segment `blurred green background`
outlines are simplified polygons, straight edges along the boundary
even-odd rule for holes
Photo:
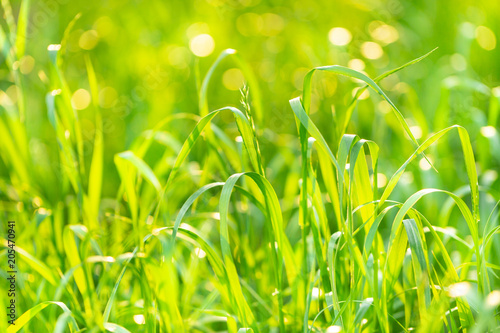
[[[239,1],[90,1],[44,0],[33,2],[28,30],[27,55],[19,64],[22,73],[27,76],[27,124],[36,163],[48,163],[57,156],[57,151],[49,148],[55,140],[46,116],[45,95],[51,88],[47,83],[48,45],[60,43],[65,28],[77,13],[82,13],[69,37],[65,59],[65,73],[73,95],[72,101],[83,119],[84,137],[91,147],[94,125],[86,116],[90,100],[83,53],[89,53],[95,65],[100,85],[99,102],[104,111],[105,152],[107,165],[103,196],[113,196],[119,180],[112,164],[113,155],[126,149],[133,139],[168,115],[180,112],[198,113],[196,71],[204,74],[220,52],[227,48],[236,49],[257,75],[264,102],[265,117],[256,125],[263,134],[262,151],[266,160],[274,156],[276,147],[267,143],[277,140],[272,134],[295,134],[297,129],[287,100],[300,95],[304,73],[316,66],[338,64],[361,70],[373,77],[439,47],[429,58],[382,81],[382,87],[401,109],[420,138],[453,122],[466,126],[474,140],[481,127],[487,126],[488,89],[500,85],[500,49],[497,45],[499,27],[500,3],[496,1],[275,1],[243,0]],[[391,139],[391,132],[400,130],[386,104],[373,93],[360,103],[349,130],[388,148],[381,151],[397,166],[413,151],[410,143]],[[321,114],[312,114],[323,131],[330,131],[336,112],[348,102],[359,82],[322,74],[316,79],[312,113],[321,109]],[[209,109],[230,105],[239,106],[242,75],[230,60],[224,62],[210,88]],[[3,63],[0,88],[15,101],[15,90]],[[436,124],[439,105],[444,102],[450,105],[449,117]],[[454,87],[445,102],[442,88],[447,82]],[[407,145],[407,155],[392,155],[391,150]],[[177,127],[180,137],[186,136],[191,125]],[[388,128],[385,117],[395,124],[394,129]],[[466,78],[476,82],[467,84],[459,80]],[[12,11],[17,12],[19,4],[14,1]],[[228,115],[226,119],[230,127],[233,119]]]
[[[80,121],[84,146],[84,170],[89,170],[96,138],[96,109],[92,104],[85,57],[91,58],[97,76],[99,108],[103,116],[104,160],[102,194],[96,197],[98,212],[98,235],[109,248],[104,254],[116,256],[132,249],[131,235],[137,230],[130,225],[120,178],[114,160],[116,154],[131,148],[149,130],[168,117],[180,113],[200,114],[198,93],[201,81],[220,53],[229,48],[236,50],[256,76],[263,106],[263,116],[254,120],[267,177],[280,199],[287,234],[293,247],[300,243],[298,198],[300,171],[300,147],[294,115],[289,104],[290,99],[301,95],[304,76],[313,67],[338,64],[362,71],[372,78],[436,49],[425,59],[382,80],[380,86],[400,109],[420,143],[431,134],[453,124],[463,125],[470,135],[476,158],[481,194],[481,231],[496,201],[500,200],[498,172],[500,165],[500,142],[498,120],[500,101],[500,1],[264,1],[252,0],[230,1],[92,1],[45,0],[31,2],[25,55],[8,67],[4,53],[0,54],[0,102],[3,119],[9,119],[6,110],[15,109],[22,115],[20,104],[25,103],[25,118],[17,122],[26,127],[30,184],[16,178],[14,159],[0,158],[0,208],[3,219],[15,217],[27,232],[22,240],[30,252],[50,267],[67,267],[60,234],[51,232],[86,220],[68,180],[56,131],[49,121],[46,98],[51,91],[61,88],[47,50],[62,42],[65,28],[81,12],[62,49],[63,70],[71,95],[71,103]],[[380,191],[391,176],[416,149],[387,104],[374,91],[367,91],[360,98],[346,132],[376,141],[380,148],[380,162],[377,177]],[[438,188],[460,194],[469,203],[466,172],[459,139],[455,132],[425,152],[438,173],[421,156],[407,168],[391,199],[403,201],[421,188]],[[167,213],[155,222],[155,226],[169,225],[188,196],[211,181],[226,181],[229,175],[242,171],[244,163],[236,158],[223,168],[208,159],[211,141],[197,144],[176,181],[167,191],[164,209]],[[335,153],[340,138],[346,109],[361,83],[355,80],[318,72],[314,77],[311,116]],[[196,124],[184,116],[165,126],[163,142],[154,142],[144,158],[163,184],[183,142]],[[246,79],[232,58],[227,56],[214,72],[208,91],[209,111],[226,106],[240,107],[241,87]],[[450,203],[442,197],[415,205],[434,225],[455,227],[459,235],[469,235],[468,229]],[[239,134],[232,114],[223,113],[213,121],[229,139],[219,134],[218,142],[230,160],[238,145],[233,141]],[[141,209],[143,229],[152,229],[149,203],[154,201],[149,187],[145,189]],[[53,296],[38,297],[36,282],[22,295],[26,302],[20,308],[25,310]],[[203,223],[203,233],[215,243],[219,236],[212,225]],[[250,236],[252,241],[260,241],[263,220],[260,215],[255,218],[258,232]],[[14,31],[8,15],[1,13],[3,31]],[[216,207],[218,198],[212,197],[201,203],[201,207]],[[466,261],[459,252],[451,252],[455,264]],[[14,17],[18,16],[20,1],[11,1]],[[23,80],[16,86],[13,73],[18,69]],[[119,299],[136,301],[124,290]],[[200,293],[195,306],[201,304],[205,295]],[[492,253],[500,252],[500,243],[496,242]],[[250,101],[254,97],[256,87],[250,87]],[[56,227],[41,222],[47,217]],[[390,226],[383,226],[383,235],[388,234]],[[86,188],[89,182],[85,174],[82,183]],[[258,259],[266,262],[265,254]]]

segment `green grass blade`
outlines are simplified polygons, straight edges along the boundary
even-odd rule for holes
[[[417,291],[419,306],[419,312],[422,321],[425,321],[427,310],[429,307],[431,302],[430,285],[429,287],[430,279],[427,268],[428,267],[422,241],[419,234],[418,228],[415,221],[411,219],[404,219],[403,223],[405,227],[410,247],[413,266],[413,270],[415,277],[415,282],[417,287]]]
[[[24,56],[25,52],[26,43],[27,35],[27,29],[29,21],[29,13],[31,4],[31,0],[23,0],[21,3],[18,19],[17,25],[16,38],[16,54],[18,59],[20,59]]]
[[[56,305],[61,308],[64,312],[69,314],[71,316],[71,312],[65,304],[61,302],[55,302],[48,301],[37,304],[33,307],[21,315],[15,322],[15,324],[11,325],[7,328],[7,333],[14,333],[18,332],[24,328],[30,320],[31,320],[42,310],[50,305]],[[77,324],[75,320],[73,318],[69,321],[71,325],[70,326],[71,331],[78,331],[79,329]]]
[[[102,122],[102,118],[98,102],[98,86],[96,77],[90,57],[86,55],[85,59],[92,99],[95,111],[95,130],[93,150],[91,163],[89,171],[88,186],[88,196],[90,204],[91,219],[93,220],[98,218],[101,196],[103,177],[103,168],[104,148]]]

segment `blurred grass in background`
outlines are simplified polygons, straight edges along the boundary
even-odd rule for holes
[[[239,317],[237,327],[242,328],[242,313],[226,314],[218,305],[202,314],[194,311],[219,303],[218,284],[207,264],[199,268],[197,261],[207,254],[201,247],[176,249],[176,267],[156,268],[168,251],[149,250],[145,264],[135,262],[116,295],[116,310],[112,310],[115,282],[120,283],[121,266],[110,263],[129,263],[135,244],[143,254],[141,239],[156,227],[172,226],[182,204],[196,191],[208,183],[226,181],[230,175],[252,169],[268,180],[279,198],[287,237],[298,259],[304,247],[314,259],[312,234],[306,235],[308,245],[302,247],[300,226],[301,143],[289,100],[302,95],[305,75],[315,66],[340,65],[362,72],[373,78],[439,47],[425,59],[380,81],[380,86],[401,111],[418,142],[453,124],[463,125],[468,132],[474,149],[481,193],[479,230],[490,230],[499,223],[496,216],[488,227],[487,218],[500,197],[498,113],[500,102],[500,3],[463,1],[214,1],[30,1],[24,51],[15,36],[21,2],[3,0],[0,81],[0,102],[4,121],[3,131],[16,139],[4,141],[0,166],[1,221],[17,220],[19,244],[35,258],[20,262],[22,295],[19,304],[19,315],[43,301],[65,300],[80,326],[100,330],[108,317],[132,331],[179,330],[179,317],[186,331],[232,330],[232,316]],[[346,109],[360,85],[359,80],[320,72],[314,78],[310,115],[336,155],[344,133],[353,133],[380,146],[378,172],[369,175],[380,193],[396,170],[416,151],[388,104],[373,89],[363,92],[345,132],[341,125],[346,121]],[[264,228],[266,217],[256,211],[261,207],[243,194],[256,186],[240,183],[242,190],[232,204],[229,225],[241,284],[263,331],[278,325],[274,275],[263,237],[279,237]],[[421,154],[406,170],[390,199],[403,202],[423,187],[452,191],[471,204],[468,177],[459,137],[453,134],[425,152],[438,174]],[[451,200],[439,196],[414,206],[436,227],[451,228],[444,238],[454,266],[467,265],[461,280],[472,282],[478,277],[466,273],[476,254],[457,247],[456,234],[475,244]],[[240,126],[230,112],[221,112],[196,146],[164,194],[154,192],[167,184],[176,157],[200,115],[227,106],[239,107],[247,116],[252,108],[259,162],[246,155]],[[308,324],[325,305],[322,288],[300,291],[315,281],[313,269],[303,284],[290,285],[283,298],[290,331],[300,327],[307,296],[314,299]],[[218,196],[206,197],[189,210],[191,220],[204,238],[218,244]],[[250,82],[249,102],[242,108],[240,90],[249,78],[230,54],[212,74],[207,90],[208,110],[200,99],[201,82],[220,53],[232,48],[255,76],[258,88]],[[329,227],[321,231],[325,253],[331,234],[339,230],[328,178],[319,181]],[[415,295],[392,313],[407,328],[418,325],[409,319],[417,301]],[[346,275],[339,277],[340,299],[349,298],[349,253],[344,247],[343,262]],[[54,329],[55,309],[30,325],[26,332]],[[77,265],[88,268],[74,270],[76,287],[59,276]],[[163,120],[168,121],[149,146],[148,136]],[[203,321],[205,317],[227,317],[228,325]],[[379,233],[386,243],[392,227],[383,224]],[[18,58],[10,62],[8,44],[16,45]],[[256,113],[255,95],[260,94],[263,114]],[[497,275],[491,273],[491,291],[500,287]],[[136,177],[123,161],[132,161],[141,177]],[[311,169],[324,162],[312,152]],[[79,16],[58,49],[66,29],[79,12]],[[332,318],[323,313],[320,327],[327,327]],[[156,196],[166,197],[160,210],[155,208]],[[269,193],[255,196],[254,201],[272,200]],[[498,240],[485,252],[500,253]],[[150,169],[133,158],[126,150],[132,150]],[[80,162],[65,168],[67,156]],[[46,284],[58,285],[57,298]],[[134,210],[133,195],[137,191],[139,205]],[[156,327],[155,312],[158,306],[161,319]],[[362,321],[354,311],[348,319]],[[498,269],[498,257],[488,261]],[[412,266],[405,256],[405,273]],[[172,294],[157,296],[158,289]],[[309,264],[297,259],[301,269]],[[167,283],[164,277],[180,276]],[[402,286],[415,285],[411,279]],[[379,329],[378,323],[366,329]],[[393,219],[397,211],[387,213]]]
[[[69,86],[73,92],[72,101],[84,120],[91,102],[83,54],[90,53],[100,82],[99,104],[103,111],[106,165],[111,166],[113,154],[126,149],[133,139],[168,115],[183,112],[197,113],[196,71],[205,72],[220,52],[227,48],[235,48],[250,65],[258,78],[264,101],[266,115],[258,125],[261,129],[270,128],[277,134],[294,134],[295,128],[287,100],[300,94],[303,77],[310,68],[330,64],[337,64],[364,71],[373,77],[439,47],[429,59],[392,76],[382,83],[382,87],[398,104],[418,135],[422,137],[447,125],[458,123],[465,125],[474,137],[487,122],[486,112],[489,98],[483,91],[500,85],[500,54],[495,33],[500,31],[497,15],[500,4],[494,1],[476,2],[461,1],[457,3],[426,1],[422,2],[398,1],[279,2],[251,1],[136,1],[72,2],[56,0],[33,2],[28,27],[27,56],[19,62],[21,73],[26,76],[28,133],[33,137],[29,145],[36,154],[54,158],[55,153],[45,146],[54,140],[46,116],[44,99],[47,91],[48,45],[59,43],[66,25],[80,11],[82,16],[69,36],[64,69]],[[384,115],[389,107],[377,97],[365,94],[349,130],[388,146],[388,156],[396,166],[410,153],[384,126],[395,119]],[[333,77],[321,77],[318,81],[312,112],[321,109],[322,129],[328,129],[333,120],[331,105],[341,109],[357,85],[349,80]],[[216,74],[209,90],[210,109],[230,105],[239,105],[239,95],[243,74],[228,60]],[[116,171],[111,167],[106,169],[107,181],[104,185],[104,195],[113,195],[119,181]],[[3,68],[2,91],[16,101],[15,89]],[[450,105],[449,117],[436,124],[437,112],[440,102]],[[273,139],[264,137],[263,154],[267,160],[274,155]],[[91,141],[94,128],[89,121],[83,121],[84,140]],[[401,159],[389,153],[391,149],[402,150]],[[443,96],[442,89],[450,90],[450,98]],[[233,122],[227,117],[222,120],[226,124]],[[472,85],[462,80],[476,80]],[[14,2],[14,13],[20,7]]]

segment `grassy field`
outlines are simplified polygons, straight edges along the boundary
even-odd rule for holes
[[[1,0],[0,46],[0,332],[305,332],[491,332],[500,330],[500,179],[500,61],[500,2],[435,1],[269,1],[259,0],[135,1]]]

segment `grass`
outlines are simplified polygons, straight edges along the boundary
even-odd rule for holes
[[[44,79],[44,122],[38,126],[29,121],[33,82],[18,69],[27,55],[30,1],[21,1],[16,18],[8,0],[1,3],[5,17],[0,33],[4,63],[3,80],[18,89],[15,102],[2,89],[0,115],[0,194],[2,295],[7,295],[7,220],[16,220],[17,278],[17,322],[9,326],[6,320],[7,297],[2,297],[0,331],[10,332],[400,332],[490,332],[500,328],[499,225],[498,91],[469,76],[450,76],[431,89],[441,89],[435,113],[423,112],[412,81],[386,92],[383,83],[433,59],[439,48],[409,62],[403,61],[372,79],[363,71],[339,65],[313,67],[302,74],[302,89],[291,94],[269,94],[245,54],[226,48],[204,72],[200,59],[193,63],[196,95],[190,107],[174,110],[131,138],[124,149],[116,152],[109,146],[118,140],[110,126],[120,124],[101,100],[106,80],[94,66],[100,61],[89,51],[79,57],[84,73],[75,83],[70,70],[71,41],[84,16],[77,15],[67,26],[60,43],[48,46],[48,62],[38,75]],[[212,108],[221,75],[229,64],[241,72],[247,83],[239,91],[240,104],[233,103],[234,95],[227,92],[228,106]],[[452,103],[469,98],[477,102],[471,112],[474,122],[451,123],[465,111]],[[90,104],[82,111],[74,106],[75,91],[83,87],[89,91]],[[286,117],[272,114],[270,99],[289,101]],[[33,147],[39,141],[34,127],[50,136],[41,155]],[[323,88],[331,84],[338,86],[334,96],[326,96]]]

